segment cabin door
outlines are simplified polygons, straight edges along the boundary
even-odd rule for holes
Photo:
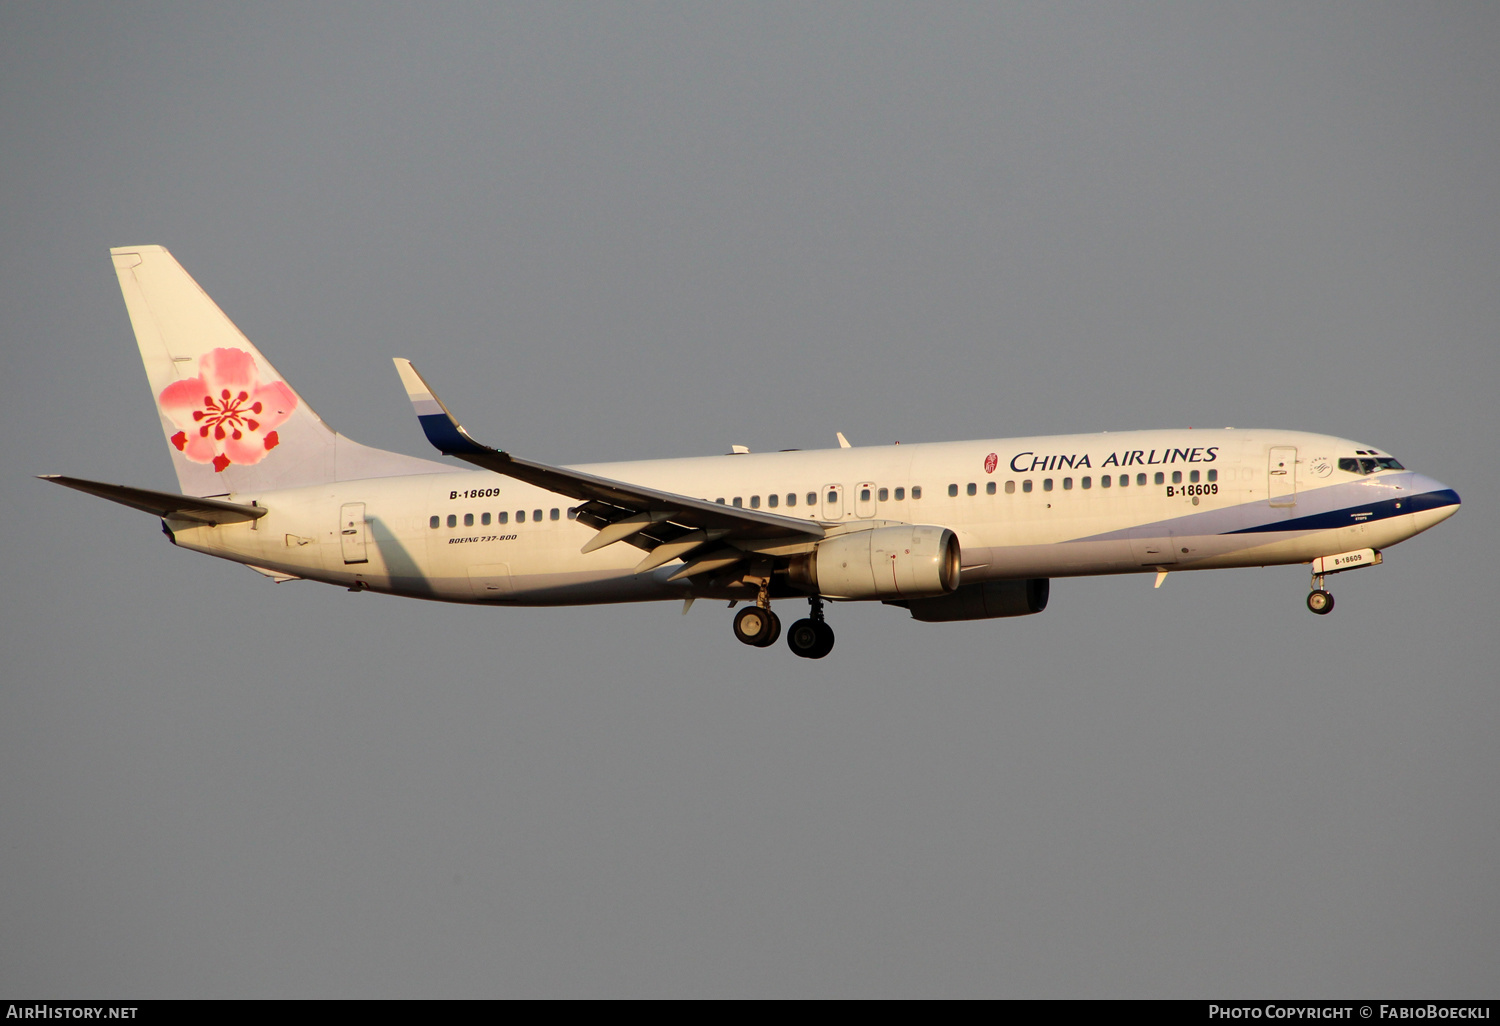
[[[1276,446],[1269,449],[1268,466],[1269,486],[1268,491],[1270,507],[1290,507],[1296,504],[1296,474],[1297,448],[1287,446]]]
[[[341,507],[341,524],[340,529],[343,560],[346,565],[367,563],[367,534],[364,503],[348,503]]]

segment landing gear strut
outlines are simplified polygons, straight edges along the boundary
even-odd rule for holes
[[[834,644],[834,633],[824,620],[821,598],[814,596],[809,599],[810,609],[810,618],[799,620],[789,629],[787,638],[789,647],[793,653],[804,658],[819,659],[829,654]]]
[[[769,603],[768,587],[762,584],[755,605],[740,610],[734,618],[734,633],[742,643],[757,647],[769,647],[779,639],[782,629],[781,621],[770,608]]]
[[[1325,615],[1334,609],[1334,598],[1324,587],[1324,575],[1314,572],[1312,580],[1312,589],[1306,600],[1307,607],[1313,612],[1320,615]]]

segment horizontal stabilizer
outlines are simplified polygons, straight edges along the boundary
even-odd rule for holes
[[[195,520],[214,525],[253,521],[265,515],[267,508],[247,505],[215,499],[189,496],[97,482],[58,475],[40,475],[40,479],[49,481],[165,518],[169,516]]]

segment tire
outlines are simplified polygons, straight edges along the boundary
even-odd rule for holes
[[[782,631],[782,625],[778,616],[772,610],[765,610],[770,622],[770,629],[765,635],[763,639],[755,643],[758,647],[769,648],[780,638]]]
[[[819,643],[811,658],[820,659],[828,655],[834,647],[835,637],[833,630],[824,621],[815,621],[815,628],[819,636]]]
[[[1311,592],[1308,596],[1306,602],[1309,609],[1316,614],[1325,615],[1334,608],[1334,597],[1325,590],[1318,589]]]
[[[793,653],[802,658],[818,658],[817,652],[821,641],[821,635],[817,628],[817,623],[811,619],[805,618],[795,622],[787,631],[787,644]]]
[[[774,621],[769,611],[756,606],[749,606],[739,611],[734,617],[733,626],[735,636],[744,644],[758,646],[764,644],[764,639],[770,635]]]

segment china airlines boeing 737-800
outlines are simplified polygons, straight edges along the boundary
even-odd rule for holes
[[[705,598],[747,602],[734,617],[734,634],[747,645],[769,647],[782,633],[772,602],[805,599],[810,614],[787,629],[788,646],[800,657],[821,658],[834,646],[824,601],[874,600],[905,608],[919,621],[950,621],[1016,616],[1043,611],[1053,577],[1151,572],[1162,580],[1170,571],[1310,563],[1309,609],[1330,612],[1325,575],[1381,563],[1381,550],[1421,532],[1457,512],[1459,495],[1370,445],[1323,435],[1274,430],[1164,430],[865,447],[780,452],[560,467],[525,460],[472,440],[407,360],[395,362],[427,438],[441,453],[480,468],[472,470],[359,445],[329,428],[163,247],[124,247],[111,253],[178,477],[180,495],[52,475],[46,479],[152,513],[174,544],[248,565],[274,580],[306,579],[411,597],[497,605],[558,605]]]

